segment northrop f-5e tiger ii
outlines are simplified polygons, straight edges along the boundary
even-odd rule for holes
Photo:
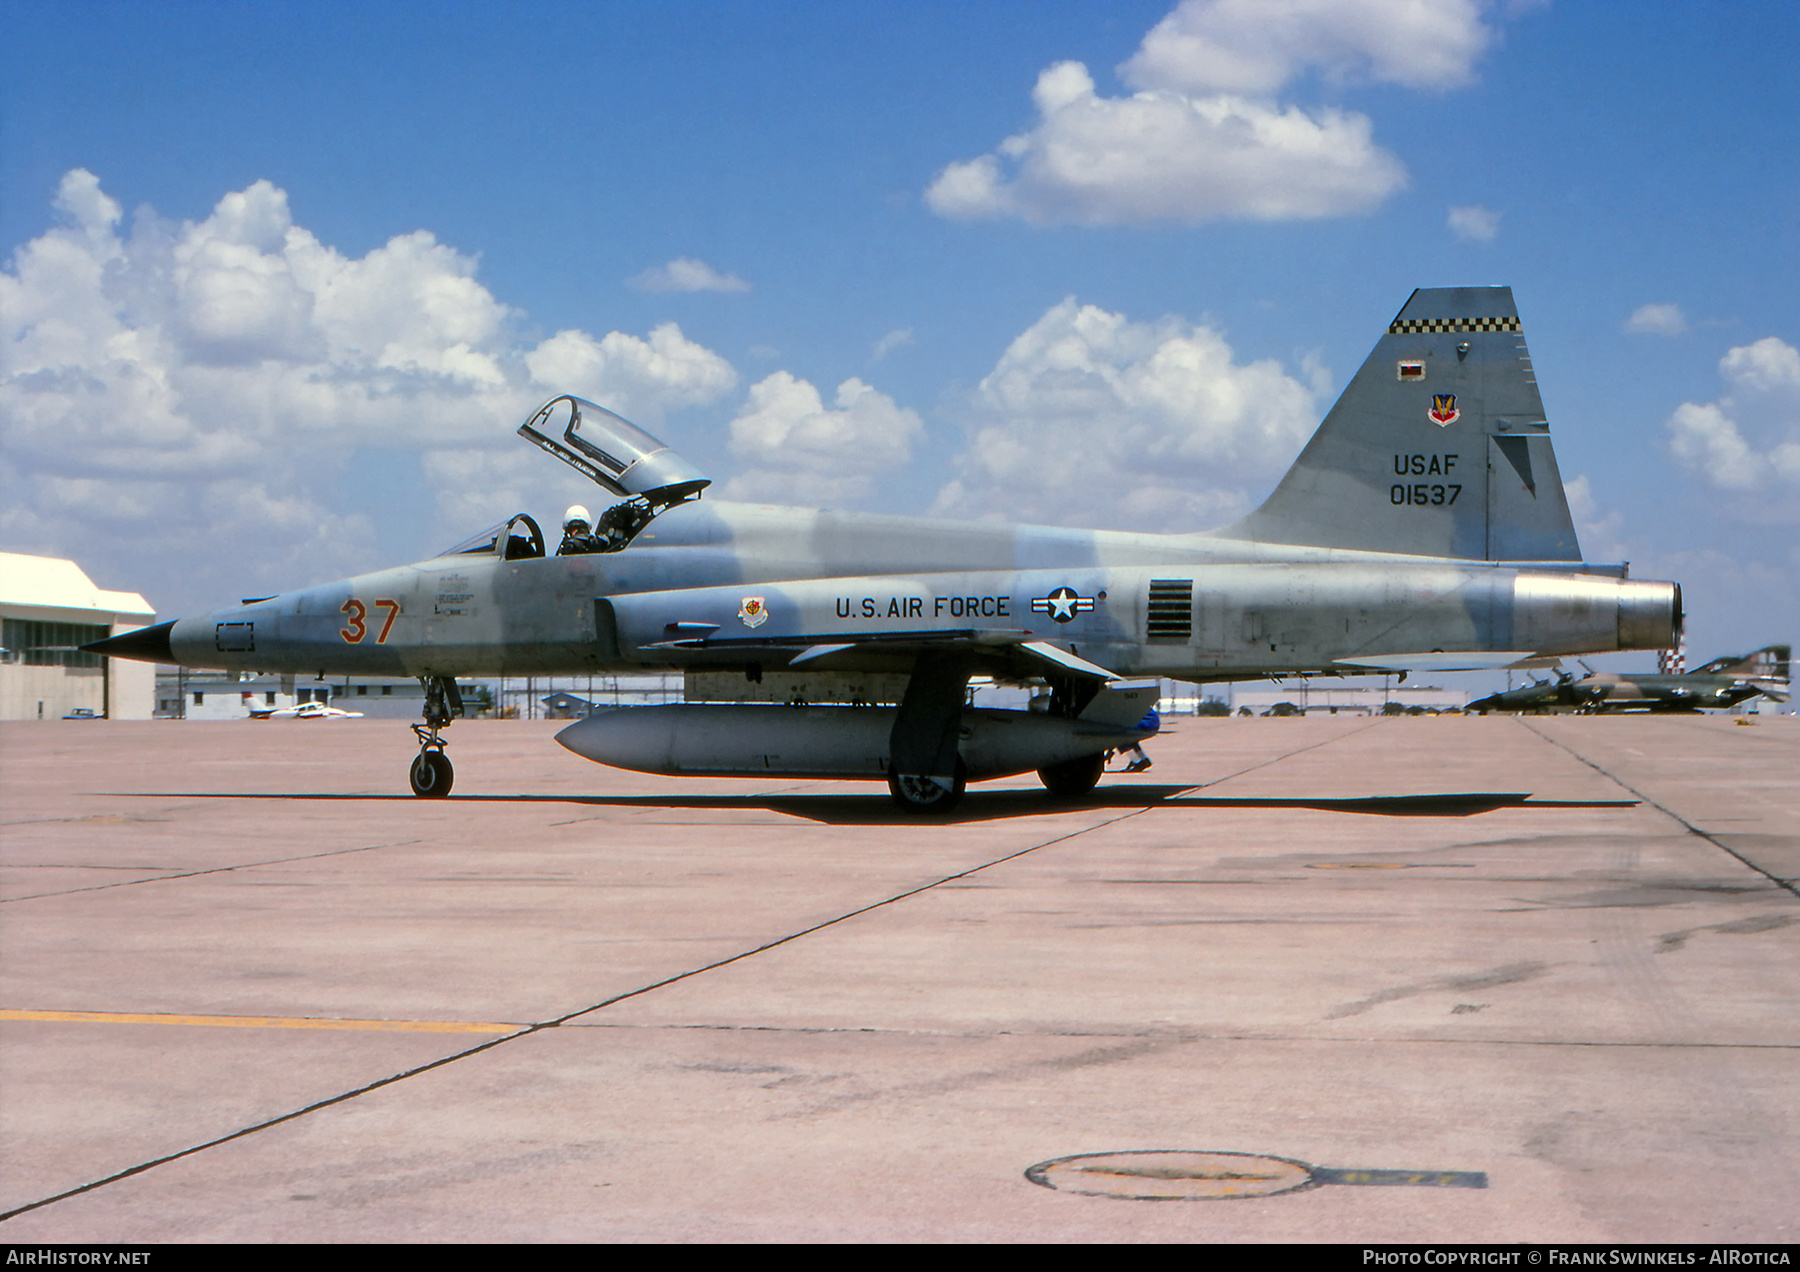
[[[1052,795],[1076,797],[1096,785],[1108,756],[1131,748],[1156,729],[1157,677],[1201,683],[1280,676],[1500,668],[1571,654],[1675,647],[1683,612],[1677,583],[1629,580],[1625,566],[1583,562],[1511,289],[1498,287],[1415,290],[1285,477],[1254,513],[1211,533],[1159,534],[1004,525],[736,504],[703,497],[709,478],[661,442],[598,405],[565,395],[534,412],[518,432],[590,477],[614,502],[552,552],[536,520],[523,513],[427,561],[251,601],[88,645],[106,655],[259,673],[416,675],[427,696],[410,783],[417,796],[446,796],[454,778],[442,731],[462,711],[457,676],[685,672],[686,702],[597,712],[557,734],[564,747],[603,764],[660,774],[882,780],[906,810],[947,811],[970,782],[1036,771]],[[966,690],[976,675],[1038,687],[1029,711],[973,708]]]

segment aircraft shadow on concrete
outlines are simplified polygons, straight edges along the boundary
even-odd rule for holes
[[[453,795],[443,800],[421,801],[409,794],[165,792],[164,798],[320,801],[391,801],[430,807],[458,804],[553,804],[595,808],[772,811],[830,825],[942,825],[1083,812],[1126,811],[1160,808],[1307,810],[1395,817],[1468,817],[1506,809],[1606,809],[1636,807],[1637,800],[1539,800],[1527,792],[1469,792],[1359,797],[1246,797],[1200,794],[1190,785],[1140,785],[1100,789],[1080,800],[1057,800],[1034,790],[969,791],[952,814],[936,817],[902,812],[883,790],[866,793],[715,795],[680,793],[637,795]]]

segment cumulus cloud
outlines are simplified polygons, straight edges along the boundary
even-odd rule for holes
[[[683,336],[678,326],[671,322],[655,327],[647,340],[616,331],[598,339],[581,330],[563,330],[523,355],[533,380],[594,400],[646,427],[658,427],[666,410],[714,402],[736,385],[737,373],[726,359]]]
[[[730,425],[731,452],[748,466],[722,486],[720,493],[725,498],[836,505],[851,503],[871,492],[877,476],[906,464],[925,429],[918,415],[854,376],[838,386],[834,408],[827,408],[816,386],[781,370],[751,387],[744,407]]]
[[[1773,336],[1731,349],[1719,363],[1726,392],[1711,403],[1682,402],[1666,422],[1671,455],[1714,486],[1737,496],[1727,507],[1743,519],[1758,521],[1800,521],[1800,350]]]
[[[874,343],[871,352],[872,359],[878,361],[894,350],[912,344],[914,340],[912,328],[891,330]]]
[[[1327,109],[1315,115],[1229,96],[1197,98],[1154,92],[1123,98],[1100,98],[1084,66],[1065,62],[1042,73],[1034,96],[1042,115],[1038,129],[1003,142],[997,154],[946,166],[927,191],[927,202],[938,214],[957,219],[1013,215],[1035,223],[1064,221],[1090,225],[1171,221],[1192,224],[1223,218],[1270,220],[1315,218],[1370,210],[1406,182],[1400,161],[1374,145],[1367,117]]]
[[[1317,398],[1328,389],[1326,372],[1309,360],[1304,384],[1271,360],[1239,364],[1221,332],[1172,317],[1146,324],[1069,298],[1048,311],[1013,342],[971,396],[965,448],[953,463],[958,475],[940,491],[935,510],[939,515],[1007,518],[1044,523],[1176,531],[1208,529],[1249,511],[1252,489],[1266,489],[1293,458],[1318,421]]]
[[[627,281],[633,288],[648,292],[741,292],[750,290],[750,284],[734,274],[721,274],[701,259],[681,257],[645,271]]]
[[[1454,236],[1463,241],[1490,243],[1496,238],[1502,214],[1478,205],[1453,206],[1448,213],[1447,223]]]
[[[1061,62],[1041,72],[1033,96],[1038,116],[1033,128],[1004,140],[994,152],[945,166],[926,190],[927,205],[944,217],[964,219],[1016,216],[1035,223],[1089,224],[1304,219],[1368,212],[1407,182],[1403,164],[1373,142],[1371,120],[1357,112],[1279,104],[1275,95],[1309,72],[1330,83],[1383,82],[1419,89],[1448,90],[1470,82],[1475,61],[1495,39],[1476,0],[1184,0],[1147,35],[1119,73],[1136,92],[1124,97],[1100,96],[1085,64]]]
[[[1674,336],[1685,333],[1689,328],[1685,314],[1679,305],[1674,303],[1660,304],[1651,303],[1640,306],[1627,318],[1623,325],[1625,332]]]
[[[1274,93],[1298,76],[1315,69],[1335,82],[1376,81],[1423,89],[1451,89],[1469,82],[1473,64],[1494,40],[1476,0],[1184,0],[1147,35],[1136,54],[1119,69],[1129,84],[1195,93],[1222,92],[1262,95]]]
[[[1793,631],[1800,630],[1800,545],[1771,542],[1771,535],[1739,546],[1737,552],[1715,547],[1686,548],[1643,563],[1642,577],[1676,579],[1682,582],[1690,669],[1709,657],[1752,649],[1767,642],[1791,640]],[[1634,562],[1633,574],[1641,573]]]
[[[234,576],[262,574],[296,583],[376,566],[365,509],[340,506],[336,490],[347,465],[367,447],[429,453],[512,446],[511,424],[554,392],[578,391],[655,422],[669,409],[717,400],[737,382],[731,365],[666,323],[647,336],[562,331],[533,347],[515,336],[518,315],[476,281],[475,261],[422,230],[396,236],[360,258],[347,257],[293,222],[286,193],[264,180],[224,196],[205,220],[174,223],[142,208],[125,231],[121,210],[92,173],[76,169],[62,180],[54,203],[62,223],[17,248],[0,277],[0,539],[18,549],[80,554],[98,566],[117,561],[122,579],[179,575],[206,582],[196,546],[228,544]],[[425,464],[444,510],[468,502],[457,481],[480,486],[487,473]],[[475,529],[445,522],[432,537]]]
[[[1630,556],[1623,534],[1623,514],[1618,510],[1602,513],[1588,476],[1582,474],[1564,484],[1565,494],[1585,559],[1592,561],[1624,561]]]

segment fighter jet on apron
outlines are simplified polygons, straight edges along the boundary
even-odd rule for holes
[[[1628,580],[1625,567],[1582,561],[1512,292],[1507,287],[1416,290],[1275,491],[1248,518],[1209,533],[1170,535],[976,523],[734,504],[703,497],[709,478],[653,437],[595,404],[564,395],[533,413],[519,433],[583,472],[614,500],[577,551],[549,555],[539,525],[524,513],[430,560],[181,619],[86,647],[113,656],[264,673],[416,675],[427,691],[411,785],[418,796],[447,795],[453,776],[442,731],[461,711],[456,676],[684,671],[688,702],[598,712],[557,735],[569,750],[609,765],[665,774],[884,780],[902,807],[925,812],[951,808],[967,782],[1036,771],[1052,794],[1075,797],[1096,785],[1107,757],[1155,731],[1156,676],[1201,683],[1277,676],[1497,668],[1565,654],[1674,647],[1683,614],[1678,584]],[[979,674],[1039,687],[1031,711],[971,709],[966,686]]]
[[[1773,645],[1742,656],[1721,657],[1694,671],[1674,674],[1632,674],[1592,672],[1578,679],[1566,671],[1554,679],[1499,693],[1470,703],[1467,710],[1482,714],[1490,712],[1668,713],[1728,709],[1762,696],[1783,703],[1790,698],[1790,645]]]

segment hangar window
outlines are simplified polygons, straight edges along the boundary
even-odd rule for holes
[[[55,666],[97,668],[101,665],[101,655],[80,651],[80,645],[106,639],[110,634],[109,626],[27,620],[5,619],[0,639],[6,661],[31,666]]]

